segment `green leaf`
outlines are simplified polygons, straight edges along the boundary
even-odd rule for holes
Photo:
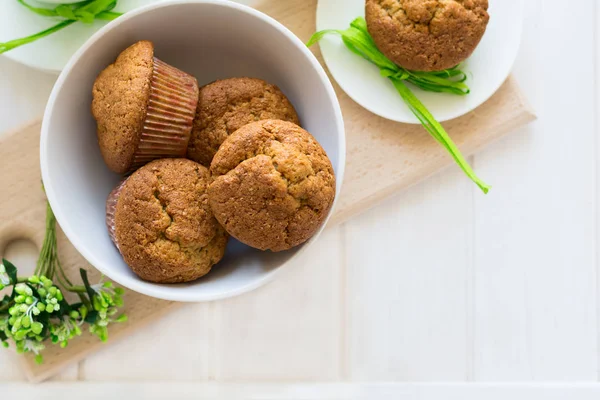
[[[12,263],[5,259],[2,259],[2,262],[6,270],[6,272],[12,284],[16,284],[17,282],[17,269]]]
[[[9,41],[4,43],[0,42],[0,54],[21,46],[35,41],[47,36],[60,30],[76,22],[71,20],[66,20],[45,30],[29,36],[22,38]]]
[[[490,187],[478,178],[472,169],[462,155],[452,140],[441,125],[402,81],[392,79],[394,86],[405,101],[413,113],[420,121],[428,132],[439,142],[446,148],[455,161],[470,179],[474,181],[479,188],[487,195]]]
[[[93,0],[79,9],[79,10],[83,11],[88,12],[94,15],[104,11],[109,11],[114,8],[116,4],[116,0]]]
[[[26,285],[32,290],[33,296],[39,298],[41,298],[44,297],[40,295],[36,287],[33,285],[27,282]]]
[[[60,308],[59,313],[61,316],[64,315],[69,315],[70,313],[73,309],[71,305],[63,298],[60,302],[59,300]]]
[[[66,19],[73,20],[77,19],[76,15],[75,14],[71,5],[63,4],[61,5],[60,5],[55,8],[56,14]]]
[[[48,17],[56,17],[57,15],[55,9],[51,9],[36,7],[30,5],[23,0],[17,0],[18,2],[36,14]]]
[[[88,295],[89,297],[90,302],[92,302],[95,295],[95,291],[91,288],[87,275],[87,271],[85,269],[81,268],[80,269],[80,274]]]
[[[9,295],[4,295],[4,296],[0,302],[0,309],[8,308],[6,306],[12,301],[12,297]],[[1,315],[1,311],[0,313]]]
[[[94,310],[91,310],[86,316],[84,320],[85,322],[89,324],[93,324],[97,321],[98,317],[98,312]]]
[[[321,40],[327,35],[333,33],[337,33],[341,34],[341,31],[331,29],[329,30],[325,30],[319,31],[313,34],[307,43],[307,47],[310,47],[315,44]]]
[[[96,14],[96,19],[111,21],[123,15],[122,13],[115,12],[109,11],[106,11]]]
[[[42,312],[36,317],[36,321],[42,324],[43,328],[39,336],[46,338],[49,333],[49,326],[50,314],[46,313],[47,312]]]
[[[95,18],[95,15],[89,12],[83,11],[77,13],[77,19],[82,22],[88,24],[94,23],[93,22]]]
[[[361,17],[356,17],[350,24],[350,26],[359,30],[366,32],[368,32],[368,27],[365,19]]]

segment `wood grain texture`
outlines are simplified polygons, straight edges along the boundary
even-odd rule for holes
[[[357,376],[370,376],[366,369],[345,370],[345,343],[337,344],[336,339],[345,322],[333,312],[344,308],[344,287],[335,284],[347,271],[335,268],[327,269],[327,265],[343,265],[337,254],[337,244],[323,247],[324,261],[303,269],[299,269],[280,281],[253,294],[215,304],[191,306],[186,312],[195,316],[186,326],[182,342],[194,340],[197,334],[198,347],[178,349],[174,356],[178,361],[182,360],[187,368],[183,374],[172,369],[169,374],[186,379],[241,379],[249,375],[261,380],[273,375],[282,379],[335,379],[353,374]],[[348,146],[348,162],[343,189],[331,225],[337,224],[383,200],[399,190],[409,186],[452,164],[450,157],[419,127],[386,121],[367,112],[354,103],[336,87],[345,117]],[[6,201],[0,211],[0,249],[12,239],[23,237],[31,239],[40,247],[43,236],[45,198],[41,190],[38,153],[39,123],[33,123],[0,141],[0,158],[10,169],[0,177]],[[474,112],[447,124],[448,130],[465,153],[470,153],[514,129],[535,119],[510,78],[494,97]],[[123,337],[132,337],[127,341],[115,345],[114,353],[102,352],[86,361],[81,368],[79,377],[94,379],[118,379],[121,371],[131,371],[138,363],[150,363],[141,350],[133,349],[134,333],[146,324],[171,311],[179,305],[150,298],[128,291],[126,298],[126,311],[130,318],[128,323],[111,327],[111,344]],[[109,346],[98,344],[95,338],[86,335],[71,343],[65,351],[50,347],[45,353],[46,363],[41,366],[35,365],[30,357],[21,357],[28,380],[37,381],[42,380],[89,355]],[[305,41],[314,30],[315,1],[293,0],[284,2],[270,0],[261,2],[259,8],[282,22]],[[286,318],[290,307],[297,307],[300,319],[281,326],[270,326],[267,320],[247,327],[239,324],[243,318],[271,301],[274,296],[281,297],[281,305],[275,312],[279,318]],[[88,266],[60,233],[59,238],[60,253],[66,269],[72,273],[82,266]],[[147,346],[153,345],[156,336],[175,338],[180,334],[177,325],[166,329],[156,326],[142,337]],[[253,370],[253,359],[280,356],[269,368]],[[464,330],[455,325],[447,342],[441,341],[436,345],[455,344]],[[287,357],[306,360],[295,368],[282,371]],[[423,370],[406,375],[418,378],[433,362],[433,352],[422,363]],[[459,299],[444,305],[438,297],[440,313],[454,310]],[[273,335],[274,348],[260,347],[264,336]],[[106,365],[107,359],[115,365],[115,370],[100,372],[94,365]],[[418,335],[435,327],[425,322],[412,333]],[[157,345],[165,348],[163,356],[167,358],[173,353],[165,342],[159,340]],[[295,301],[313,290],[310,300],[300,306]],[[182,311],[177,311],[165,321],[180,321]],[[461,289],[460,282],[454,281],[449,290],[455,294]],[[426,262],[434,269],[441,267],[433,256]],[[310,338],[298,348],[289,348],[303,337]],[[249,348],[257,350],[237,360],[239,353]],[[310,371],[310,364],[315,360],[320,363],[319,371]],[[464,364],[459,357],[450,361],[452,366]],[[403,271],[397,277],[404,280],[411,271]],[[392,365],[388,376],[400,376]],[[398,355],[390,355],[391,364],[399,362]],[[238,337],[236,330],[246,328],[246,334]],[[461,366],[453,379],[464,374]],[[269,317],[256,312],[258,320]],[[407,316],[418,319],[406,309]],[[433,283],[426,278],[421,284]],[[318,315],[319,308],[328,312]],[[471,183],[464,177],[464,186]],[[119,362],[124,354],[127,361]],[[395,301],[405,300],[401,295]]]

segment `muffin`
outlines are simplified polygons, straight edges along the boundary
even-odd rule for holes
[[[140,41],[127,48],[117,57],[116,61],[101,72],[94,82],[93,89],[92,113],[97,123],[97,134],[100,150],[107,165],[113,172],[124,173],[132,171],[154,159],[169,157],[185,157],[197,104],[199,88],[195,78],[161,61],[154,56],[154,45],[148,41]]]
[[[326,218],[334,200],[335,192],[335,177],[331,163],[324,150],[312,135],[294,123],[278,120],[266,120],[245,125],[227,138],[220,147],[211,164],[213,180],[208,189],[210,206],[216,218],[229,234],[248,245],[261,250],[283,251],[303,243],[315,234]]]
[[[111,191],[106,202],[106,224],[110,239],[114,243],[117,248],[119,247],[116,238],[115,219],[116,207],[120,192],[124,185],[127,180],[123,180]]]
[[[244,77],[220,80],[200,88],[199,100],[187,154],[187,157],[208,167],[219,147],[229,135],[248,123],[269,119],[277,119],[299,123],[295,109],[278,87],[259,79]]]
[[[455,66],[469,57],[477,46],[485,32],[489,19],[488,10],[488,0],[366,0],[366,19],[369,32],[380,51],[394,63],[409,70],[422,71],[435,71],[447,69]]]
[[[111,236],[129,267],[141,278],[147,281],[162,283],[172,283],[193,281],[208,273],[213,265],[220,261],[224,254],[228,237],[211,212],[208,201],[207,188],[210,178],[208,170],[195,162],[185,159],[160,159],[149,163],[135,172],[123,183],[112,192],[107,202],[107,223]]]

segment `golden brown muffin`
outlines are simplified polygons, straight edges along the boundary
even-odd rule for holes
[[[219,147],[229,135],[248,123],[269,119],[277,119],[299,123],[296,111],[287,98],[278,87],[256,78],[243,77],[220,80],[200,88],[199,100],[187,154],[189,158],[208,167]]]
[[[196,108],[199,89],[195,78],[166,64],[155,57],[153,44],[148,41],[140,41],[123,51],[116,60],[99,74],[93,86],[92,114],[96,120],[98,141],[102,155],[108,167],[114,172],[124,173],[134,169],[154,159],[168,157],[184,157],[186,152]]]
[[[396,64],[409,70],[422,71],[434,71],[447,69],[455,66],[469,57],[478,45],[485,31],[489,20],[488,10],[488,0],[366,0],[366,19],[369,32],[380,51]]]
[[[215,156],[211,165],[211,172],[214,179],[208,190],[211,208],[217,219],[231,235],[247,245],[263,250],[282,251],[303,243],[315,233],[324,221],[332,205],[335,194],[335,177],[331,163],[324,150],[309,133],[293,123],[279,120],[265,120],[245,125],[226,139]]]
[[[199,278],[208,273],[213,265],[220,261],[224,254],[228,237],[211,212],[208,201],[207,191],[210,175],[206,168],[192,161],[184,159],[160,159],[152,162],[139,169],[128,178],[118,194],[114,222],[116,243],[125,261],[136,274],[145,280],[160,283],[188,282]]]

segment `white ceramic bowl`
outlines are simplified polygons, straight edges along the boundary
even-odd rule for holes
[[[338,195],[343,180],[345,156],[345,142],[341,110],[332,86],[319,62],[298,38],[275,20],[249,7],[221,0],[159,2],[136,10],[112,22],[98,32],[75,54],[59,77],[48,102],[43,122],[41,138],[41,167],[46,193],[60,225],[71,242],[88,261],[111,279],[135,291],[158,298],[179,301],[206,301],[229,297],[251,290],[265,283],[317,239],[318,234],[304,245],[289,251],[279,253],[261,252],[231,240],[225,258],[205,277],[190,284],[164,285],[145,282],[131,272],[110,240],[104,223],[106,197],[121,177],[110,172],[104,164],[98,148],[94,122],[90,110],[92,85],[97,74],[115,59],[124,48],[141,39],[153,40],[159,58],[197,77],[201,85],[222,78],[237,76],[258,77],[278,85],[296,107],[303,126],[316,137],[329,155],[336,173]]]

